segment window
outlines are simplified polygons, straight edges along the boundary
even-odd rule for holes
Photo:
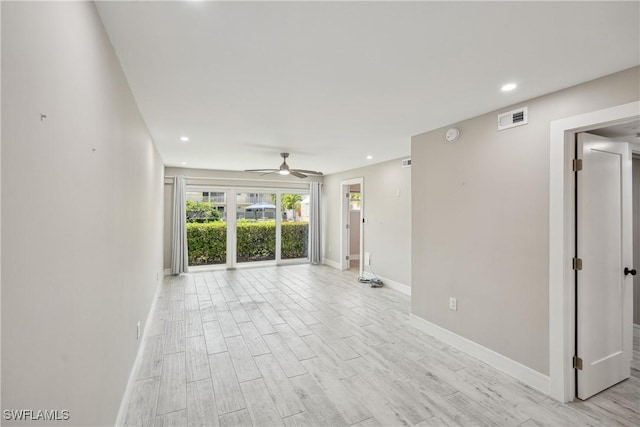
[[[358,210],[358,212],[361,208],[361,194],[358,190],[358,192],[350,192],[350,198],[349,196],[350,204],[350,210]]]

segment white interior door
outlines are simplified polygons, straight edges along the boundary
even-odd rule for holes
[[[578,369],[577,394],[580,399],[585,399],[629,377],[630,369],[632,338],[632,276],[624,273],[625,266],[632,270],[632,225],[631,156],[628,144],[589,134],[578,134],[578,157],[582,159],[582,170],[578,173],[577,210],[577,255],[582,261],[582,269],[578,271],[577,297],[577,354],[582,361],[582,369]]]

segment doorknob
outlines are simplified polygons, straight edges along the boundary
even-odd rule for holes
[[[633,276],[637,275],[636,274],[636,270],[635,269],[631,269],[631,270],[627,267],[625,267],[624,272],[625,276],[631,274]]]

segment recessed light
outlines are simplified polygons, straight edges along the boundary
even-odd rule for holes
[[[514,90],[517,86],[515,83],[506,83],[508,84],[504,84],[501,88],[502,91],[506,92]]]
[[[187,165],[187,162],[183,162],[185,161],[181,162],[182,165]]]
[[[180,136],[180,140],[183,142],[188,142],[189,140],[190,139],[186,136],[182,136],[181,138]]]
[[[373,156],[372,155],[368,155],[367,154],[366,159],[369,160],[373,159]]]

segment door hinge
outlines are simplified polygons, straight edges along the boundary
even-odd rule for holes
[[[583,264],[582,259],[577,257],[574,257],[573,260],[573,270],[577,270],[576,271],[582,270]]]
[[[577,356],[574,356],[572,360],[573,362],[573,369],[582,370],[583,370],[583,362],[581,358]]]
[[[349,224],[346,224],[346,229],[349,229],[350,228]]]
[[[349,260],[351,258],[348,256],[349,255],[345,256],[345,260]]]
[[[583,163],[582,159],[574,159],[573,162],[573,170],[574,172],[581,171],[583,167]]]

